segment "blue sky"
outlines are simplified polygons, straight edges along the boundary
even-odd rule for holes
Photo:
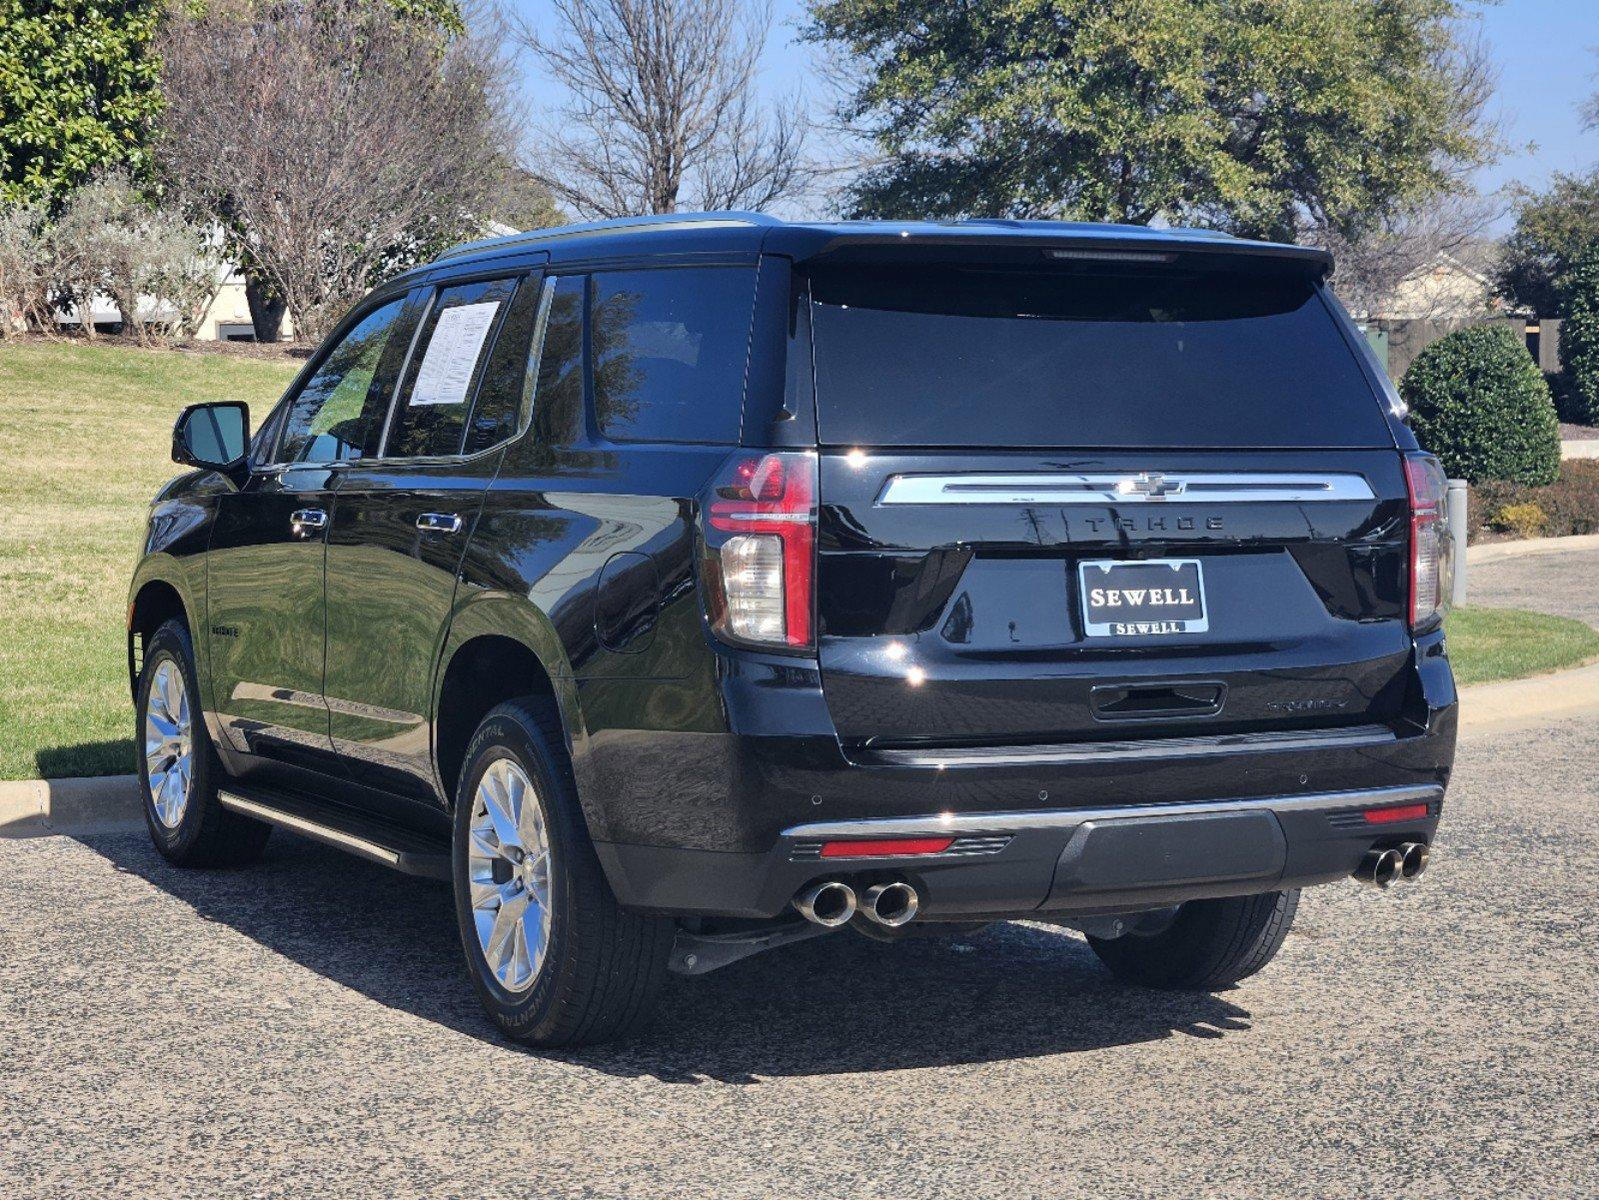
[[[1517,181],[1541,187],[1553,171],[1583,171],[1599,165],[1599,130],[1583,132],[1576,110],[1577,103],[1598,90],[1599,6],[1592,0],[1505,0],[1501,4],[1480,6],[1482,32],[1500,72],[1498,92],[1491,107],[1513,148],[1500,163],[1481,172],[1477,184],[1487,193]],[[811,72],[812,48],[796,43],[795,28],[805,12],[802,0],[774,0],[775,23],[768,41],[762,86],[778,95],[800,88],[813,108],[820,109],[829,94]],[[509,0],[518,11],[541,25],[550,16],[546,0]],[[553,99],[550,89],[530,78],[529,95],[538,103]]]

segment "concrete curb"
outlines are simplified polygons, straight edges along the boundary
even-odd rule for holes
[[[1599,714],[1599,660],[1575,668],[1524,679],[1474,685],[1461,690],[1460,733],[1467,736],[1486,735],[1534,727],[1570,717]]]
[[[134,775],[0,782],[0,837],[29,837],[55,833],[108,832],[143,829],[140,792]]]
[[[1566,460],[1599,458],[1599,439],[1571,439],[1562,441],[1562,459]]]
[[[1469,567],[1527,555],[1592,551],[1599,550],[1599,533],[1550,538],[1536,538],[1472,546],[1467,549],[1468,581],[1467,586],[1468,604],[1470,594]]]

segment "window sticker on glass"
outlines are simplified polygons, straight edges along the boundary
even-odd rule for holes
[[[411,406],[460,404],[464,402],[476,362],[500,304],[496,301],[447,308],[440,312],[409,401]]]

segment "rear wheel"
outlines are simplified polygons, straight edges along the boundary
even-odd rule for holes
[[[611,893],[580,812],[558,720],[549,705],[513,701],[490,711],[470,743],[456,796],[454,839],[454,885],[459,928],[471,977],[485,1010],[508,1035],[536,1045],[554,1047],[603,1041],[620,1035],[643,1017],[663,980],[675,931],[670,920],[622,911]]]
[[[216,784],[224,775],[203,723],[190,634],[182,622],[174,620],[163,624],[147,643],[136,696],[137,735],[141,758],[139,774],[145,820],[156,848],[168,860],[180,866],[203,867],[243,865],[258,858],[270,835],[271,826],[222,808],[216,797]]]
[[[1109,969],[1120,979],[1143,986],[1185,990],[1218,990],[1260,971],[1276,954],[1291,927],[1300,894],[1297,889],[1243,897],[1191,901],[1181,906],[1174,919],[1157,933],[1146,936],[1132,933],[1109,940],[1088,936],[1090,946]]]

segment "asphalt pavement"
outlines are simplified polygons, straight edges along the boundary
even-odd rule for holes
[[[622,1045],[551,1056],[503,1042],[481,1018],[462,972],[447,891],[278,833],[263,864],[236,872],[183,872],[163,864],[140,834],[0,841],[0,1197],[220,1197],[1274,1197],[1593,1197],[1599,1194],[1599,771],[1599,717],[1540,731],[1464,743],[1432,870],[1419,882],[1376,893],[1347,882],[1307,893],[1284,951],[1265,972],[1226,994],[1166,994],[1115,985],[1076,936],[1019,923],[885,947],[845,933],[756,958],[696,981],[673,980],[653,1024]]]
[[[1561,548],[1561,539],[1549,539],[1549,550],[1467,564],[1467,600],[1472,605],[1522,609],[1575,618],[1599,629],[1599,549],[1570,550]]]

